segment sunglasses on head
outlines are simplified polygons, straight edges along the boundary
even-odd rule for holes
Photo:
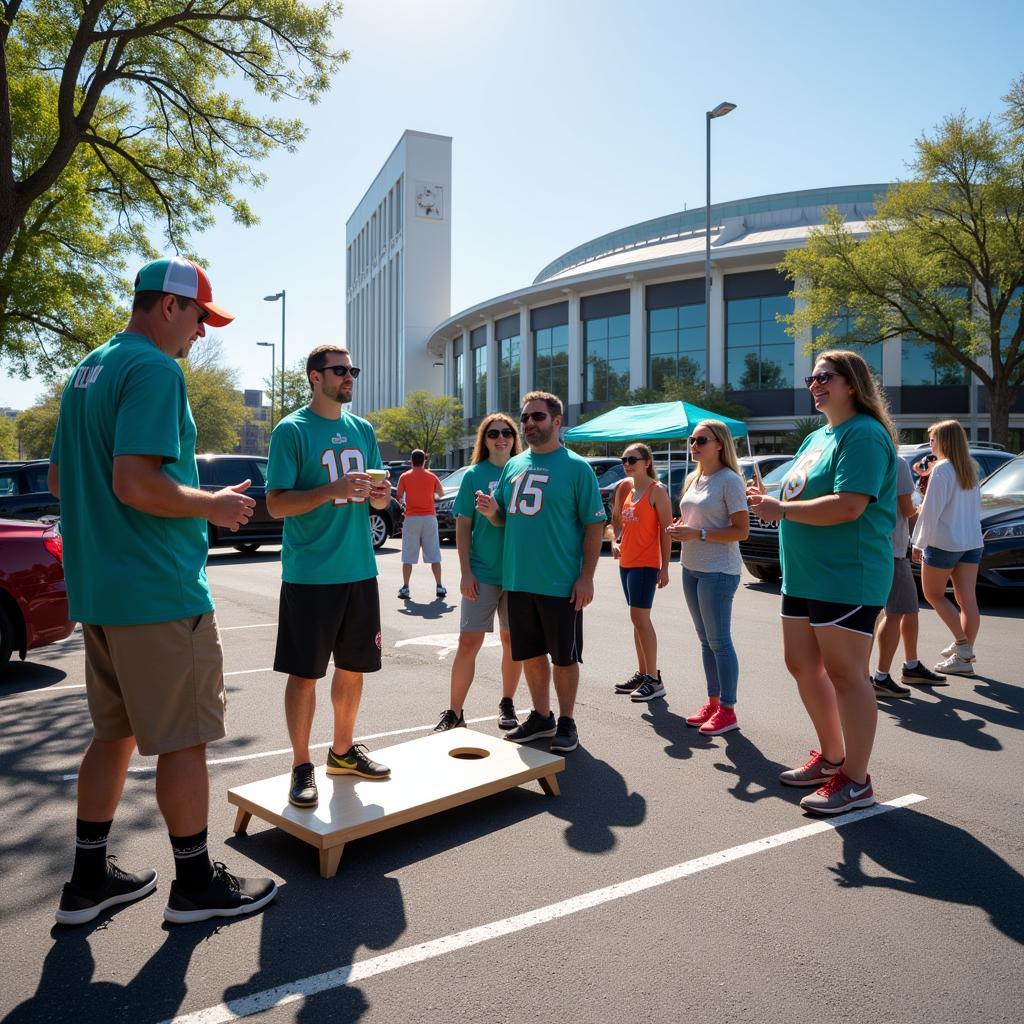
[[[528,413],[523,413],[521,416],[521,423],[526,423],[530,421],[538,423],[543,422],[550,415],[544,411],[535,411]]]
[[[331,371],[336,377],[343,378],[350,375],[354,379],[358,378],[361,372],[360,368],[353,366],[349,366],[336,364],[326,366],[322,368],[321,372]]]
[[[814,382],[823,385],[827,385],[833,377],[843,375],[835,371],[823,371],[804,377],[805,385],[810,388]]]
[[[702,447],[712,439],[710,437],[704,436],[691,436],[688,440],[689,446]]]
[[[635,455],[621,456],[621,463],[624,465],[634,465],[637,463],[647,461],[644,457]]]
[[[485,436],[489,439],[497,439],[498,437],[507,438],[512,438],[515,434],[514,430],[506,427],[501,429],[495,428],[489,429],[485,432]]]

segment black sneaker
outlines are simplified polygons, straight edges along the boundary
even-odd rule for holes
[[[903,664],[901,676],[902,681],[918,685],[948,685],[946,677],[933,671],[919,661],[917,665],[913,667]]]
[[[268,904],[277,893],[277,884],[271,878],[244,878],[232,875],[221,862],[214,862],[210,880],[204,888],[196,892],[190,892],[181,887],[177,880],[172,881],[168,903],[164,911],[164,919],[173,923],[192,923],[216,917],[234,917],[256,912]]]
[[[578,735],[574,720],[568,717],[563,716],[558,718],[556,735],[549,748],[551,752],[558,753],[569,752],[576,749],[578,745]]]
[[[643,683],[645,676],[637,670],[632,677],[624,682],[615,685],[614,692],[620,694],[627,694],[631,693]]]
[[[666,693],[659,670],[657,678],[647,675],[643,676],[643,681],[630,695],[631,702],[646,702],[664,696]]]
[[[326,771],[328,775],[337,775],[352,774],[370,780],[386,780],[390,774],[390,769],[385,766],[370,759],[367,748],[362,744],[354,744],[344,755],[338,756],[330,747],[326,764]]]
[[[538,739],[556,736],[556,723],[554,714],[550,712],[547,717],[541,715],[535,710],[531,710],[528,718],[513,730],[505,734],[505,739],[517,743],[529,742]]]
[[[77,925],[91,921],[107,908],[139,899],[145,896],[155,888],[158,876],[154,869],[148,869],[136,874],[127,872],[116,865],[116,856],[108,855],[106,880],[97,890],[85,889],[70,882],[64,884],[55,918],[58,923],[64,925]]]
[[[520,724],[517,716],[512,698],[502,698],[499,703],[498,724],[499,729],[504,730],[510,730],[514,729]]]
[[[302,808],[312,808],[317,806],[318,800],[318,793],[315,778],[313,763],[307,762],[294,767],[291,774],[291,784],[289,794],[289,802],[294,806]]]
[[[912,691],[908,688],[897,683],[887,672],[883,680],[879,680],[877,676],[873,676],[871,681],[875,694],[879,696],[895,698],[905,698],[910,696]]]
[[[453,710],[447,709],[440,717],[438,724],[434,727],[433,732],[440,733],[458,727],[466,727],[463,711],[456,716]]]
[[[443,585],[439,584],[436,587],[435,596],[438,600],[446,597],[447,593],[447,589]]]

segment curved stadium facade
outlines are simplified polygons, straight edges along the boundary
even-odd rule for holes
[[[705,317],[711,318],[710,380],[748,410],[752,444],[763,450],[775,450],[799,417],[814,415],[802,378],[811,370],[811,336],[792,338],[775,318],[793,311],[792,285],[777,269],[786,250],[805,244],[810,228],[823,223],[827,209],[837,208],[854,234],[866,235],[866,219],[889,184],[867,184],[768,195],[711,206],[712,289],[709,309],[704,304],[705,208],[676,213],[619,229],[577,246],[546,265],[530,285],[494,297],[455,314],[433,328],[427,340],[428,351],[444,365],[444,391],[461,399],[469,431],[488,410],[517,410],[522,394],[537,387],[560,395],[567,406],[566,425],[574,425],[582,415],[607,406],[623,387],[660,389],[668,377],[703,383],[705,372]],[[981,387],[972,397],[963,368],[937,358],[931,347],[896,339],[860,349],[887,391],[898,426],[907,440],[922,440],[927,425],[949,415],[962,420],[978,441],[989,438],[989,423]],[[1024,407],[1011,418],[1011,430],[1024,427]]]

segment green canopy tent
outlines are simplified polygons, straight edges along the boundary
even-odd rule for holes
[[[705,419],[718,419],[725,423],[734,438],[747,437],[747,448],[750,455],[748,429],[746,423],[698,407],[683,401],[672,401],[619,407],[567,430],[562,437],[567,442],[626,442],[636,440],[662,440],[668,442],[669,460],[671,462],[671,441],[687,438],[697,423]],[[685,461],[689,462],[689,453],[687,448]]]

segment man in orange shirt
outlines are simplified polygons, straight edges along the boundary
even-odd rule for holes
[[[443,489],[439,479],[426,468],[426,453],[418,449],[411,453],[412,469],[402,474],[397,485],[396,496],[406,506],[402,539],[402,560],[403,584],[398,593],[399,598],[406,600],[410,598],[409,584],[413,565],[417,562],[422,547],[424,563],[430,564],[436,583],[436,598],[444,598],[447,592],[441,581],[441,555],[437,520],[434,499],[443,497]]]

